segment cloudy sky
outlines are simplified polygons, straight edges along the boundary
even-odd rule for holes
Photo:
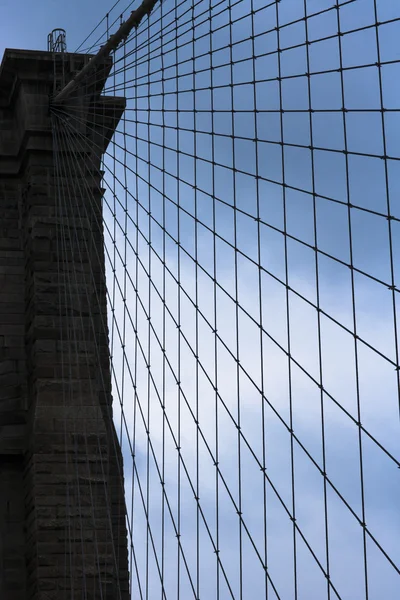
[[[124,451],[128,514],[133,525],[132,588],[134,598],[228,598],[394,600],[400,592],[399,391],[395,321],[398,314],[399,240],[400,145],[399,138],[400,5],[394,0],[355,0],[333,9],[334,0],[289,0],[232,2],[230,29],[228,2],[165,2],[149,21],[116,54],[115,74],[107,82],[106,93],[128,97],[127,110],[105,160],[105,216],[109,297],[115,308],[115,322],[110,318],[113,361],[115,418]],[[45,0],[38,6],[1,0],[0,44],[5,47],[45,49],[48,32],[56,26],[67,29],[68,49],[74,51],[112,6],[104,0],[62,3]],[[109,13],[111,23],[127,5],[126,0]],[[94,44],[105,30],[105,20],[88,42]]]

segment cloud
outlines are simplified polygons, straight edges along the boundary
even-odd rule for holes
[[[135,344],[135,332],[128,322],[126,352],[134,371],[137,399],[130,383],[125,383],[124,412],[136,445],[135,464],[144,496],[135,482],[134,541],[138,556],[140,582],[151,598],[160,596],[160,581],[153,555],[161,562],[164,556],[166,597],[175,596],[178,583],[184,598],[194,597],[198,579],[202,598],[215,597],[219,572],[220,598],[265,598],[265,536],[268,568],[268,598],[294,599],[296,570],[298,599],[315,600],[327,597],[326,524],[327,520],[330,578],[340,599],[363,600],[366,570],[370,598],[395,598],[399,574],[367,534],[365,540],[361,520],[392,560],[399,556],[398,481],[398,431],[398,389],[393,308],[390,257],[397,272],[397,252],[390,253],[386,215],[390,198],[392,214],[397,214],[396,161],[389,161],[389,189],[382,159],[343,153],[346,141],[349,151],[383,155],[380,116],[375,112],[342,114],[342,91],[348,108],[380,109],[376,67],[360,67],[376,60],[375,29],[341,37],[343,64],[361,68],[343,73],[333,72],[310,77],[314,152],[311,161],[309,114],[299,112],[310,107],[303,22],[284,28],[284,24],[304,15],[304,6],[290,0],[279,4],[280,45],[284,49],[296,42],[304,46],[281,51],[282,76],[294,78],[272,81],[278,74],[277,55],[260,56],[277,48],[275,31],[256,41],[256,78],[255,93],[259,113],[254,121],[254,91],[252,85],[234,85],[233,102],[236,114],[218,112],[211,119],[211,90],[188,92],[194,86],[191,76],[179,78],[179,116],[176,112],[178,84],[174,78],[165,83],[163,106],[161,82],[153,82],[151,104],[145,97],[129,99],[138,123],[131,128],[143,138],[133,150],[139,156],[128,179],[133,198],[128,200],[130,214],[141,233],[130,223],[127,231],[136,251],[128,248],[127,261],[136,290],[128,283],[127,301],[142,349]],[[374,21],[372,2],[357,2],[308,19],[310,40],[332,36],[308,46],[311,72],[340,69],[337,14],[344,32]],[[213,35],[213,82],[209,71],[196,75],[195,86],[227,85],[213,92],[214,111],[231,110],[229,50],[216,50],[226,42],[227,29]],[[235,84],[245,82],[251,65],[251,44],[242,45],[234,66]],[[276,7],[265,7],[255,25],[258,33],[275,26]],[[190,53],[209,52],[203,40],[187,47],[187,67],[207,68]],[[388,118],[386,135],[391,152],[396,150],[397,124]],[[394,101],[393,80],[383,67],[385,103]],[[164,555],[162,550],[163,496],[155,461],[163,473],[168,505],[164,505]],[[124,449],[128,489],[131,481],[133,465],[125,438]],[[234,24],[235,40],[248,38],[246,14],[242,24]],[[381,43],[387,60],[394,59],[392,39]],[[314,0],[308,12],[330,8],[330,1]],[[178,521],[185,560],[179,562],[176,532]],[[136,74],[142,84],[146,81],[148,64],[144,60]],[[116,347],[113,364],[120,370],[123,356]],[[170,77],[175,57],[169,54],[165,71]],[[289,517],[295,504],[298,533]],[[314,245],[318,247],[318,298]],[[214,21],[227,25],[227,10]],[[147,547],[149,559],[149,584],[145,582]],[[148,545],[147,508],[153,542]],[[258,211],[263,222],[258,247]],[[360,438],[363,463],[363,490],[360,469]],[[259,294],[258,259],[263,268]],[[255,166],[267,181],[255,179]],[[217,572],[216,543],[222,565]],[[153,56],[153,68],[161,68],[160,60]],[[286,270],[291,290],[285,293]],[[330,480],[324,489],[323,468]],[[116,302],[120,322],[123,304]],[[389,10],[378,2],[380,15]],[[261,469],[265,456],[267,481]],[[220,477],[216,478],[217,447]],[[290,427],[296,437],[291,447]],[[243,524],[240,532],[239,505]]]
[[[293,597],[293,525],[277,494],[291,513],[292,499],[290,434],[275,413],[286,423],[290,422],[287,355],[264,333],[263,337],[264,362],[260,364],[259,329],[240,309],[239,342],[239,394],[237,384],[236,346],[235,305],[221,290],[218,294],[217,330],[222,341],[217,341],[217,365],[215,369],[215,340],[210,328],[213,324],[213,285],[202,276],[199,291],[199,307],[209,322],[198,316],[198,354],[204,373],[191,353],[196,349],[195,310],[181,293],[181,331],[190,344],[181,339],[181,360],[177,355],[178,332],[172,318],[166,315],[165,349],[176,378],[180,370],[180,390],[167,365],[164,380],[162,354],[152,333],[148,338],[148,320],[139,308],[138,333],[146,355],[150,338],[151,373],[159,394],[149,385],[145,361],[138,353],[137,391],[146,424],[148,413],[151,443],[160,469],[163,464],[163,413],[159,402],[163,402],[175,441],[165,424],[164,454],[165,488],[176,527],[178,520],[178,454],[174,443],[180,437],[181,454],[188,473],[181,467],[180,499],[181,541],[192,579],[196,579],[196,502],[188,478],[196,488],[197,458],[199,462],[200,506],[216,544],[216,481],[214,461],[218,436],[220,478],[218,486],[220,558],[235,597],[239,596],[239,521],[236,511],[239,504],[238,469],[238,404],[240,408],[241,430],[251,449],[241,439],[242,513],[250,538],[242,528],[244,597],[261,597],[264,592],[264,500],[263,475],[260,469],[265,444],[267,472],[271,484],[266,484],[268,571],[281,599]],[[326,317],[321,324],[324,389],[337,401],[337,405],[324,393],[326,474],[357,516],[361,518],[358,428],[341,407],[357,420],[357,399],[354,369],[354,338]],[[307,373],[318,380],[318,352],[316,310],[290,293],[291,353],[300,366],[291,365],[293,431],[317,465],[322,469],[321,412],[320,391]],[[399,520],[396,516],[396,499],[400,490],[395,483],[396,465],[363,433],[365,499],[368,528],[394,560],[398,551]],[[331,577],[340,597],[363,598],[364,575],[362,527],[328,484],[327,499]],[[359,344],[359,355],[362,371],[360,395],[363,426],[386,448],[395,453],[397,436],[395,374],[391,365]],[[296,522],[322,566],[326,569],[323,477],[296,441],[294,447]],[[303,540],[296,534],[299,597],[320,599],[326,592],[326,580]],[[286,308],[281,286],[266,282],[262,302],[264,327],[286,349]],[[150,453],[150,522],[158,559],[161,555],[161,485]],[[214,548],[199,516],[202,544],[201,559],[208,568],[200,568],[200,581],[207,597],[213,594],[217,578],[204,575],[216,565]],[[369,326],[364,329],[365,337],[386,340],[392,323],[382,318],[374,303],[366,302],[363,311]],[[136,466],[143,487],[147,485],[147,434],[136,408]],[[323,283],[327,308],[335,304],[335,318],[347,326],[346,287]],[[257,320],[258,292],[243,275],[239,281],[241,304]],[[142,503],[136,492],[134,520],[135,548],[142,548],[147,537]],[[165,533],[168,540],[168,571],[176,570],[177,548],[174,526],[165,506]],[[151,321],[158,336],[163,330],[163,307],[153,291],[151,295]],[[193,270],[180,267],[181,283],[194,300]],[[133,390],[126,385],[124,412],[132,432]],[[176,283],[167,288],[166,303],[177,320]],[[386,598],[395,597],[393,568],[387,569]],[[163,272],[153,265],[152,282],[162,291]],[[229,290],[232,271],[220,272],[219,285]],[[125,470],[129,489],[133,463],[125,448]],[[308,288],[299,270],[293,279],[293,289]],[[138,292],[148,311],[146,275]],[[184,597],[193,595],[182,563]],[[373,583],[378,576],[374,564],[368,562],[368,573]],[[133,335],[128,335],[127,353],[134,353]],[[259,391],[262,371],[264,379],[264,404]],[[197,412],[201,434],[197,443],[195,419]],[[167,578],[170,594],[178,582]],[[153,564],[152,587],[159,580]],[[171,257],[167,263],[173,272],[177,267]],[[377,555],[372,543],[368,541],[368,552]],[[219,397],[213,390],[216,375]],[[221,597],[231,597],[227,587]],[[261,430],[264,406],[264,437]],[[115,416],[118,423],[118,407],[115,402]],[[134,307],[132,290],[129,306]]]

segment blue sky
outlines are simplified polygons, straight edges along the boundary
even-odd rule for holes
[[[121,73],[116,78],[117,94],[128,97],[127,116],[140,122],[127,124],[127,131],[143,140],[127,139],[128,149],[139,154],[138,162],[128,156],[128,163],[141,179],[128,172],[129,198],[117,182],[116,194],[160,257],[164,256],[171,274],[167,274],[144,238],[136,242],[136,227],[129,222],[125,232],[144,265],[141,269],[130,246],[126,258],[132,280],[137,281],[141,303],[135,323],[146,357],[140,355],[131,325],[127,325],[126,355],[130,364],[137,362],[136,382],[139,402],[126,375],[122,383],[123,355],[116,335],[114,348],[115,382],[124,389],[124,412],[130,428],[123,436],[128,507],[131,503],[132,462],[128,450],[139,403],[150,420],[136,419],[136,467],[144,490],[150,477],[150,520],[158,560],[160,556],[162,501],[155,463],[148,455],[146,428],[150,428],[154,454],[161,465],[165,442],[165,478],[175,524],[178,517],[177,476],[179,463],[173,437],[168,430],[163,439],[161,397],[175,437],[181,435],[182,456],[192,482],[199,476],[201,505],[212,535],[216,538],[216,469],[201,439],[197,472],[197,429],[189,409],[195,410],[196,389],[199,394],[199,424],[213,454],[218,430],[220,470],[233,498],[226,494],[222,480],[218,480],[220,556],[232,593],[221,579],[220,598],[265,598],[264,573],[255,549],[263,556],[264,505],[263,501],[262,446],[266,444],[267,473],[274,487],[267,485],[268,567],[277,595],[269,584],[269,598],[294,599],[293,526],[278,497],[290,508],[293,500],[290,437],[286,426],[290,419],[287,320],[289,315],[293,430],[300,443],[294,444],[296,518],[299,526],[321,564],[325,566],[324,493],[322,481],[321,393],[314,381],[320,378],[314,244],[318,245],[319,303],[321,309],[322,369],[327,475],[357,516],[361,514],[358,429],[350,417],[357,419],[357,397],[360,401],[362,426],[399,461],[399,423],[392,295],[386,286],[391,280],[387,198],[388,191],[392,215],[400,219],[399,112],[386,113],[387,172],[381,158],[349,154],[347,180],[342,113],[342,85],[339,72],[311,76],[313,141],[314,177],[312,181],[309,114],[293,111],[309,107],[308,82],[305,76],[282,80],[283,123],[278,112],[260,112],[257,117],[259,173],[266,179],[259,182],[260,249],[257,243],[253,85],[234,86],[234,106],[244,112],[235,115],[234,134],[246,139],[231,140],[231,114],[198,113],[195,136],[193,114],[160,113],[162,84],[153,76],[148,125],[148,64],[145,59],[135,72],[132,64],[127,79],[138,76],[139,88],[124,86]],[[66,28],[69,50],[75,49],[110,7],[107,2],[42,2],[39,9],[30,2],[15,3],[0,0],[0,10],[7,16],[0,24],[0,39],[3,46],[45,49],[48,32],[55,27]],[[400,552],[399,485],[397,465],[363,433],[364,479],[367,527],[398,566]],[[331,579],[342,600],[365,599],[362,528],[335,492],[327,487]],[[367,67],[343,72],[345,107],[364,111],[346,113],[347,148],[351,152],[383,155],[382,125],[377,67]],[[400,21],[380,26],[379,39],[382,65],[383,103],[386,108],[399,109]],[[399,596],[400,577],[369,539],[367,549],[370,600],[393,600]],[[298,600],[327,599],[326,581],[311,553],[297,534]],[[196,580],[196,505],[187,477],[182,473],[180,498],[181,538],[192,579]],[[228,27],[213,34],[214,87],[214,110],[231,109],[230,68],[225,66]],[[375,28],[342,36],[343,67],[368,65],[377,62]],[[200,526],[200,598],[217,597],[216,557],[204,526]],[[237,431],[227,410],[237,419],[240,406],[241,428],[255,455],[241,441],[243,519],[255,544],[243,537],[243,589],[239,584],[239,529],[236,508],[239,500]],[[252,68],[252,48],[248,42],[250,18],[233,25],[234,59],[248,61],[234,66],[234,84],[247,81]],[[278,76],[275,31],[256,37],[256,81]],[[193,62],[181,66],[179,95],[174,78],[165,84],[165,108],[192,108]],[[340,9],[341,29],[346,32],[375,22],[373,0],[359,0]],[[141,583],[145,587],[147,525],[135,481],[134,539]],[[338,38],[309,45],[310,72],[339,68]],[[177,544],[172,520],[166,517],[166,598],[176,597]],[[302,75],[308,70],[305,45],[281,53],[281,76]],[[258,110],[279,110],[279,82],[263,81],[255,84]],[[335,10],[309,20],[309,40],[337,34],[337,15]],[[279,26],[305,16],[303,0],[282,0],[279,5]],[[304,21],[280,30],[281,48],[304,43]],[[395,0],[376,0],[379,21],[400,18],[400,7]],[[255,34],[274,28],[274,5],[258,12]],[[180,361],[177,353],[178,275],[185,293],[181,293],[181,329],[185,336]],[[149,598],[160,598],[160,584],[151,547]],[[154,219],[162,223],[165,204],[166,229],[174,238],[178,231],[177,199],[186,212],[180,211],[180,249],[165,235]],[[392,239],[395,276],[399,277],[399,222],[393,222]],[[146,319],[149,312],[172,365],[163,372],[163,355]],[[239,325],[236,329],[234,239],[237,224]],[[357,343],[357,381],[354,354],[352,284],[357,312],[357,333],[365,343]],[[309,14],[333,6],[332,0],[307,0]],[[196,107],[210,110],[210,91],[197,90]],[[181,561],[181,598],[194,597]],[[282,193],[281,124],[284,142],[306,146],[284,148],[285,198]],[[174,53],[165,56],[165,77],[174,77]],[[211,86],[210,71],[196,75],[195,87]],[[148,274],[151,267],[152,281],[172,313],[167,315],[155,290],[149,291]],[[137,296],[128,282],[126,303],[134,314]],[[250,2],[245,0],[232,11],[235,19],[249,12]],[[152,70],[160,69],[155,22]],[[213,19],[213,27],[228,26],[226,9]],[[113,159],[106,158],[107,184],[113,189]],[[158,124],[166,123],[165,142],[171,149],[164,154],[156,144],[164,141]],[[218,305],[217,327],[219,336],[215,355],[214,302]],[[191,44],[180,49],[180,58],[193,59]],[[123,304],[117,293],[117,322],[123,323]],[[195,44],[196,55],[207,50],[208,38]],[[148,185],[148,155],[156,166],[151,169],[152,190]],[[198,369],[192,352],[196,345],[204,372]],[[113,232],[114,222],[106,203],[105,220]],[[193,257],[196,250],[199,262],[197,291]],[[201,311],[198,337],[195,329],[196,303]],[[262,295],[259,303],[258,256],[260,253]],[[286,295],[285,251],[288,263],[289,306]],[[196,59],[196,68],[207,68],[207,57]],[[349,266],[351,249],[356,270],[352,281]],[[213,191],[210,158],[217,162]],[[117,258],[117,276],[124,281],[124,268]],[[210,6],[204,1],[196,4],[195,15]],[[219,286],[216,292],[212,280],[215,262]],[[357,208],[351,208],[351,248],[347,201]],[[240,362],[238,387],[235,355],[238,347]],[[193,216],[197,201],[197,250]],[[232,179],[233,151],[239,174]],[[260,317],[262,321],[263,361],[260,355]],[[124,225],[124,211],[117,205],[117,218]],[[148,357],[154,384],[148,385]],[[256,0],[253,8],[263,8],[267,2]],[[106,93],[111,94],[115,82],[111,77]],[[121,249],[124,237],[120,230],[116,235]],[[211,128],[226,137],[210,137]],[[282,232],[286,227],[288,238],[286,251]],[[124,171],[117,165],[116,172],[123,182]],[[124,162],[124,152],[117,148],[116,156]],[[216,400],[218,405],[218,428],[214,419]],[[138,583],[133,577],[133,592],[138,595]],[[105,236],[111,257],[113,243]],[[109,189],[105,200],[114,206]],[[314,231],[314,190],[317,240]],[[208,23],[198,26],[198,31],[207,31]],[[123,136],[117,133],[116,141],[123,146]],[[167,172],[164,181],[160,174],[163,164]],[[196,168],[198,193],[193,190]],[[181,183],[175,184],[178,165]],[[110,291],[113,279],[108,263]],[[164,1],[165,12],[174,4]],[[138,55],[147,58],[145,46]],[[115,400],[116,422],[120,412]]]
[[[66,30],[68,51],[75,51],[89,34],[109,12],[109,20],[110,24],[119,19],[121,14],[128,16],[136,4],[126,0],[120,0],[114,10],[110,10],[117,0],[110,2],[106,0],[87,0],[83,1],[75,0],[65,3],[55,0],[44,0],[38,4],[27,0],[16,2],[12,0],[0,0],[0,21],[0,54],[2,55],[5,47],[41,50],[47,50],[47,36],[54,28],[62,28]],[[105,32],[106,19],[91,39],[92,44]],[[82,49],[87,49],[86,44]]]
[[[396,373],[389,362],[363,345],[358,345],[358,391],[354,355],[351,279],[348,267],[350,249],[347,198],[356,206],[387,214],[385,173],[381,159],[355,155],[349,157],[349,190],[347,186],[344,149],[343,115],[331,111],[341,107],[341,81],[338,73],[311,77],[312,107],[323,112],[313,114],[314,153],[320,305],[327,315],[321,319],[323,380],[329,395],[324,397],[327,472],[357,515],[361,509],[358,435],[342,408],[357,418],[357,393],[361,398],[363,424],[385,447],[398,456],[398,414]],[[214,287],[211,278],[214,266],[213,229],[212,171],[205,161],[213,156],[221,166],[215,168],[217,250],[218,295],[218,332],[224,344],[218,342],[217,379],[222,398],[234,413],[238,391],[235,381],[236,365],[228,351],[235,353],[235,304],[224,291],[235,297],[233,240],[234,234],[232,143],[229,137],[210,139],[211,117],[201,113],[197,119],[197,161],[180,158],[180,204],[194,215],[194,164],[197,170],[198,213],[202,223],[198,228],[198,258],[201,265],[199,307],[211,325],[213,320]],[[281,138],[279,113],[266,113],[258,117],[258,137],[270,143],[259,143],[260,174],[276,182],[260,182],[260,216],[264,221],[261,237],[262,289],[263,326],[271,337],[264,336],[264,384],[268,401],[288,423],[289,417],[287,359],[275,342],[287,349],[284,243],[283,236],[282,161],[278,142]],[[386,217],[352,209],[351,217],[353,262],[358,271],[354,277],[358,336],[394,360],[392,294],[368,275],[386,283],[390,279],[388,233]],[[293,292],[289,296],[292,367],[293,421],[299,440],[320,466],[322,458],[319,390],[301,368],[318,380],[317,322],[315,309]],[[313,204],[310,150],[286,146],[285,153],[286,206],[287,245],[290,287],[316,305]],[[363,435],[365,495],[369,524],[393,557],[399,554],[397,508],[399,495],[396,467]],[[362,529],[331,489],[328,493],[331,577],[341,598],[364,598]],[[372,111],[346,114],[348,150],[382,155],[381,116],[372,110],[380,107],[376,67],[344,73],[345,106]],[[261,457],[260,416],[258,326],[241,310],[239,325],[239,352],[242,369],[253,377],[253,384],[241,371],[240,390],[242,428],[256,455]],[[299,525],[319,559],[324,564],[323,488],[320,477],[304,452],[295,446],[296,504]],[[275,494],[268,490],[268,560],[271,578],[280,598],[294,599],[292,526]],[[254,260],[258,253],[254,175],[255,149],[251,141],[235,141],[236,166],[244,172],[236,177],[236,206],[245,212],[237,216],[237,248]],[[271,479],[288,507],[291,502],[291,464],[289,436],[268,407],[266,421],[267,464]],[[258,548],[262,548],[262,489],[259,469],[242,447],[245,483],[242,487],[243,515]],[[237,518],[231,499],[221,496],[221,551],[235,597],[239,597]],[[368,543],[369,597],[395,598],[398,594],[398,575]],[[326,598],[325,580],[305,546],[298,540],[298,598]],[[221,407],[218,428],[222,447],[221,468],[237,501],[237,446],[235,429]],[[366,65],[377,61],[374,30],[343,37],[343,66]],[[238,262],[239,304],[258,322],[258,269],[242,255]],[[166,153],[167,231],[177,236],[177,188],[175,184],[177,136],[170,128],[164,137],[172,150]],[[235,134],[252,139],[254,130],[252,86],[234,88],[235,108],[249,111],[235,117]],[[243,598],[263,597],[263,572],[247,539]],[[308,146],[310,138],[308,114],[287,112],[283,115],[284,141]],[[339,68],[337,39],[317,43],[310,48],[310,71]],[[302,77],[282,82],[284,110],[308,108],[307,78]],[[373,21],[373,2],[363,1],[341,9],[342,31],[358,28]],[[215,433],[213,388],[199,375],[203,428],[212,447]],[[128,106],[137,108],[140,157],[148,158],[146,85],[142,85]],[[213,466],[202,449],[202,505],[214,527]],[[161,223],[163,216],[163,195],[132,179],[132,191]],[[211,327],[200,318],[200,359],[209,375],[215,372]],[[302,74],[307,70],[305,47],[282,54],[282,75]],[[162,305],[154,294],[148,300],[146,274],[139,268],[139,285],[145,306],[150,307],[155,331],[162,331]],[[258,109],[279,109],[279,86],[274,81],[257,84]],[[336,11],[310,20],[310,40],[337,32]],[[383,26],[380,34],[381,60],[397,60],[397,52],[393,42],[399,28],[397,23]],[[195,362],[187,351],[181,361],[181,387],[190,401],[195,392]],[[163,232],[139,209],[140,229],[163,256]],[[181,251],[180,281],[191,299],[195,297],[193,262]],[[390,75],[392,65],[383,66],[384,106],[396,108],[397,81]],[[194,254],[194,219],[181,215],[180,244],[190,254]],[[183,298],[182,330],[195,348],[194,308]],[[153,96],[149,139],[160,144],[161,98]],[[184,413],[186,461],[193,461],[195,432],[190,414]],[[277,76],[276,55],[257,59],[257,78]],[[397,162],[389,160],[391,212],[398,215]],[[179,372],[174,324],[167,318],[167,348],[175,373]],[[303,2],[280,2],[281,24],[303,14]],[[389,114],[386,123],[387,146],[396,158],[398,133],[395,114]],[[164,388],[156,341],[151,337],[151,364],[158,391]],[[170,413],[177,433],[176,412],[179,400],[173,378],[166,378]],[[216,50],[227,42],[226,29],[214,34],[215,66],[226,62],[227,52]],[[173,275],[178,277],[178,252],[173,240],[166,242],[167,263]],[[192,115],[165,114],[166,125],[194,128]],[[219,110],[231,107],[229,87],[214,91],[214,109]],[[298,24],[281,37],[282,46],[302,42],[305,33]],[[176,321],[177,295],[174,280],[168,275],[166,299]],[[160,420],[155,397],[151,391],[152,439],[156,447]],[[179,108],[191,108],[194,99],[183,90],[193,87],[190,76],[180,87]],[[213,130],[228,136],[232,133],[230,118],[218,113]],[[163,272],[154,255],[151,260],[152,280],[160,291],[163,287]],[[277,47],[274,33],[262,37],[255,50],[260,54]],[[179,134],[179,148],[190,155],[194,148],[191,131]],[[214,85],[230,84],[230,68],[222,67],[214,71]],[[400,16],[395,6],[380,2],[378,8],[381,20]],[[216,578],[201,578],[202,592],[208,598],[216,595]],[[196,107],[207,110],[211,104],[208,91],[196,92]],[[193,517],[186,521],[186,555],[195,538]],[[260,33],[274,18],[274,6],[257,19]],[[251,61],[234,70],[235,82],[247,80]],[[235,41],[248,38],[248,21],[235,27]],[[165,108],[175,108],[174,81],[167,83],[171,95],[165,99]],[[150,144],[152,161],[162,167],[162,150]],[[194,511],[191,492],[182,485],[185,509]],[[211,85],[208,71],[195,77],[198,87]],[[177,485],[171,446],[170,494]],[[212,563],[211,549],[200,552],[207,571]],[[152,182],[161,191],[163,185],[157,169],[152,168]],[[147,245],[139,241],[141,259],[148,270]],[[138,67],[139,82],[146,83],[147,62]],[[249,46],[243,45],[234,59],[251,57]],[[139,160],[139,175],[147,181],[148,166]],[[140,335],[147,349],[147,325],[144,320]],[[227,12],[214,19],[220,27],[227,23]],[[308,2],[309,11],[331,6]],[[147,386],[144,378],[140,386],[145,407]],[[152,94],[161,93],[161,83],[152,83]],[[155,496],[153,514],[160,510],[159,498]],[[221,583],[221,598],[231,596]],[[198,61],[199,69],[208,64],[205,58]],[[168,590],[173,595],[173,575]],[[156,49],[152,68],[157,69]]]
[[[47,50],[47,35],[54,29],[58,27],[66,29],[68,48],[71,51],[75,50],[84,39],[104,16],[112,5],[107,0],[99,0],[95,2],[72,0],[66,4],[57,0],[44,0],[39,3],[32,2],[25,0],[18,2],[11,0],[1,0],[0,7],[1,20],[0,25],[0,53],[3,54],[4,47],[33,49],[40,50]],[[122,2],[126,6],[128,2]]]

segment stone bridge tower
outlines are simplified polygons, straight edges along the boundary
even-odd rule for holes
[[[100,160],[123,112],[126,100],[100,95],[112,65],[111,58],[101,64],[59,114],[57,128],[48,105],[60,64],[67,83],[90,58],[86,55],[64,53],[56,58],[52,52],[6,50],[0,72],[0,600],[127,600],[129,596],[127,537],[126,532],[122,457],[112,419],[111,379],[109,361],[102,219],[102,198]],[[74,118],[78,133],[70,137]]]

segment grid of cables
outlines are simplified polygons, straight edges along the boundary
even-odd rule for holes
[[[395,600],[400,586],[399,376],[400,176],[400,49],[400,5],[386,0],[163,0],[113,54],[113,66],[104,90],[105,96],[125,97],[127,104],[103,159],[103,207],[91,232],[104,231],[114,420],[123,454],[132,598],[315,600]],[[97,130],[101,114],[75,112],[67,121],[55,108],[54,128],[62,143],[78,147],[87,143],[85,131]],[[135,7],[118,1],[76,51],[95,53]]]

